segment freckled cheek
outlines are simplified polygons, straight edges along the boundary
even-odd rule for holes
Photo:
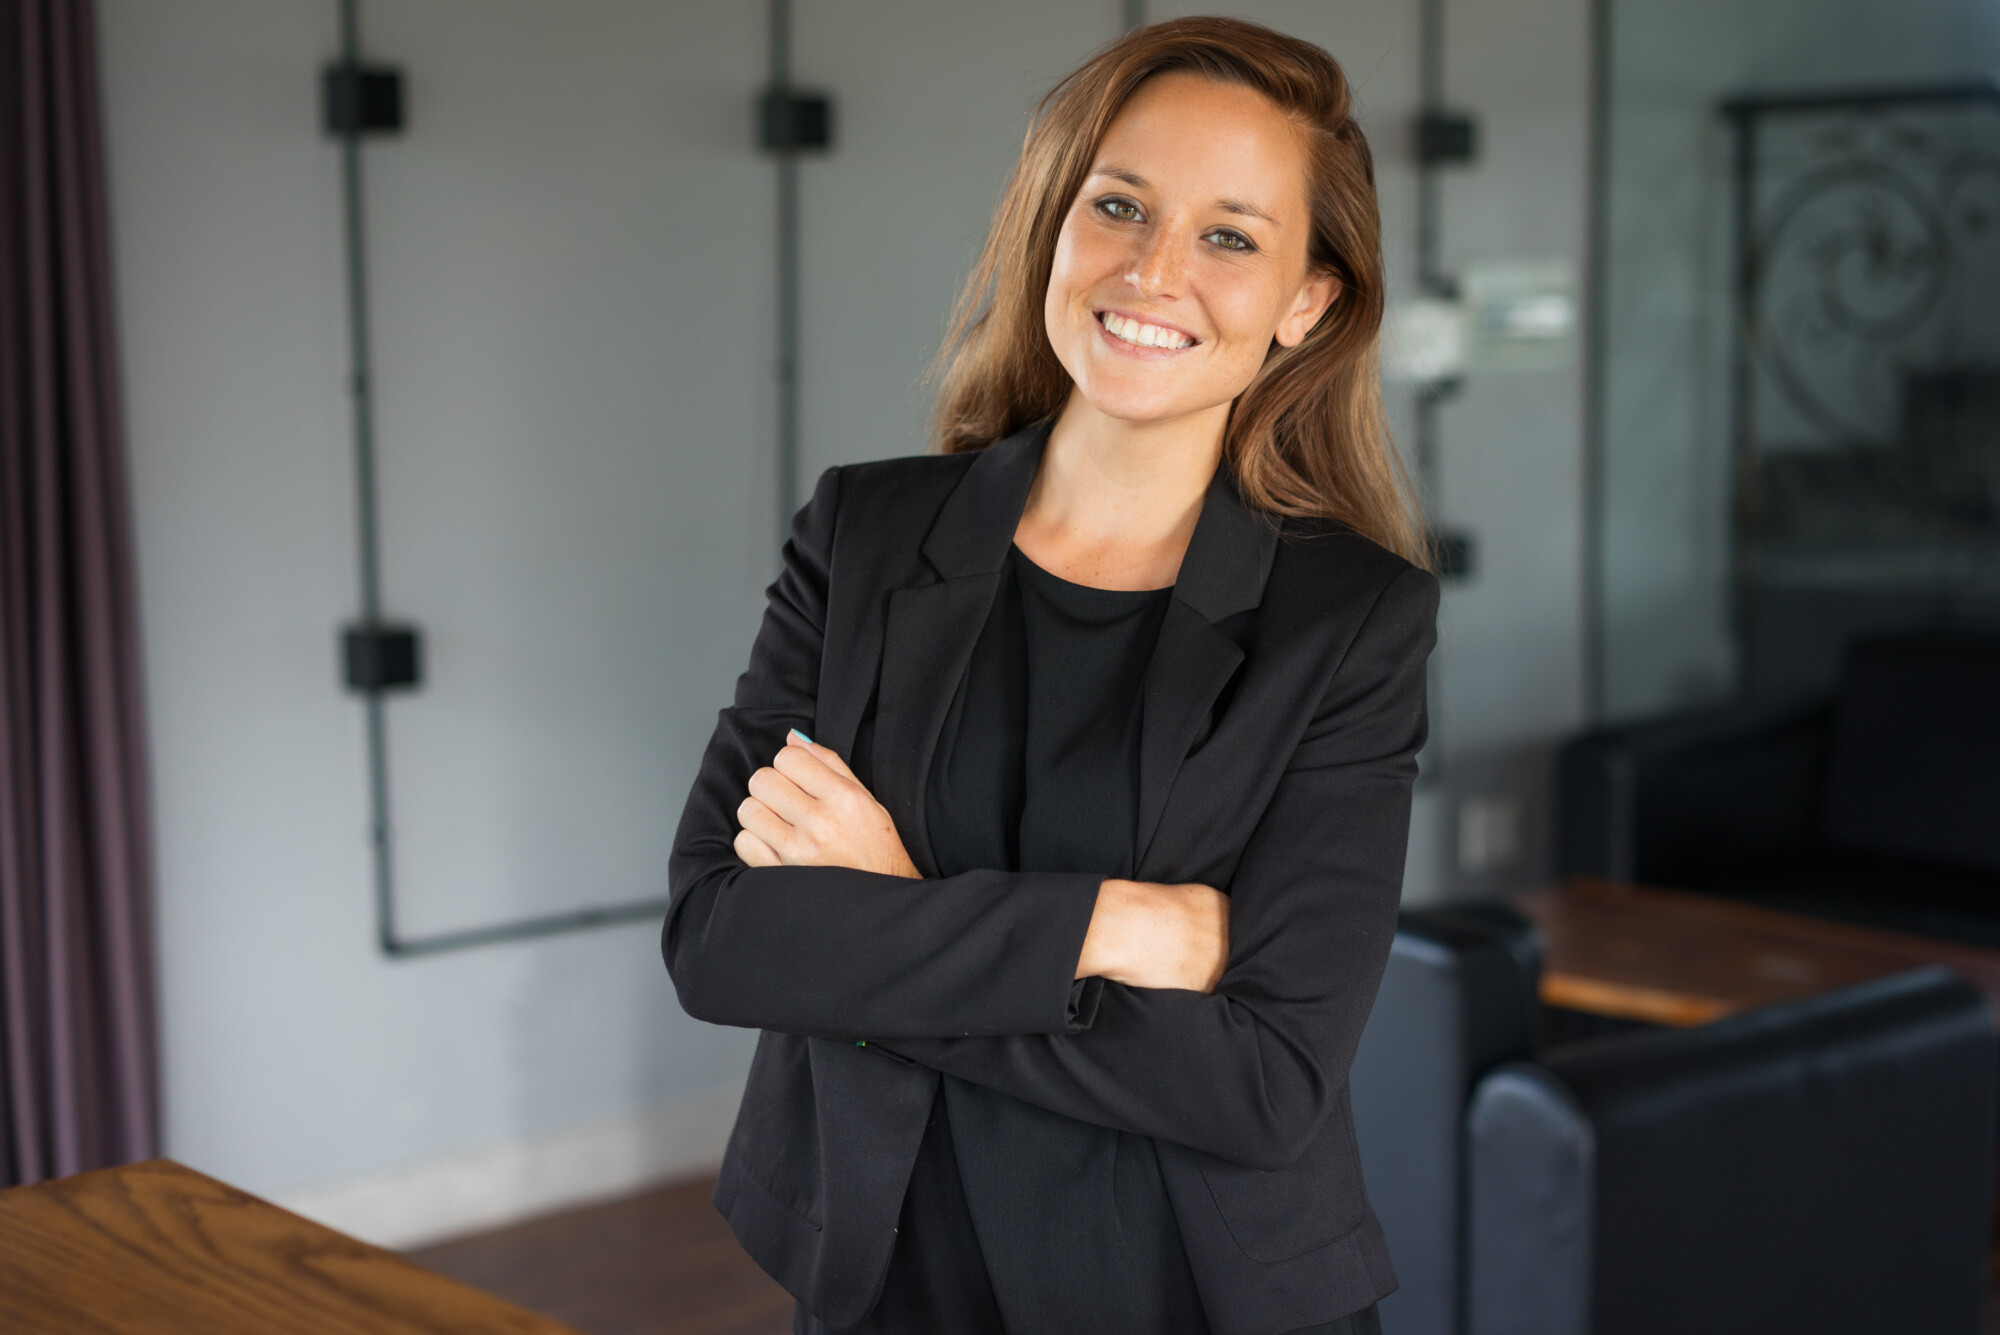
[[[1059,241],[1053,264],[1051,286],[1065,292],[1068,304],[1074,307],[1088,306],[1094,293],[1099,291],[1109,282],[1115,281],[1131,262],[1126,247],[1101,235],[1094,235],[1092,228],[1066,228]]]
[[[1058,245],[1052,266],[1045,308],[1045,317],[1050,322],[1052,335],[1056,326],[1068,320],[1083,297],[1083,290],[1078,283],[1073,254],[1066,236]]]
[[[1239,284],[1217,284],[1209,290],[1205,304],[1219,336],[1219,340],[1232,354],[1261,362],[1268,348],[1276,322],[1271,294],[1256,286]]]

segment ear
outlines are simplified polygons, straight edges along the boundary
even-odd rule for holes
[[[1291,308],[1278,324],[1274,337],[1282,347],[1295,347],[1307,336],[1341,293],[1340,280],[1330,272],[1312,274],[1300,288]]]

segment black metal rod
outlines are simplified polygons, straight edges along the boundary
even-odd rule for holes
[[[799,436],[800,277],[799,163],[797,150],[787,143],[776,148],[777,186],[777,236],[776,281],[777,288],[776,427],[776,535],[779,545],[788,537],[791,517],[799,502],[800,443]],[[791,92],[792,7],[789,0],[769,0],[769,91],[782,98]]]
[[[1419,288],[1428,296],[1451,298],[1453,286],[1443,270],[1441,255],[1440,183],[1438,165],[1419,154],[1417,165],[1416,251]],[[1427,384],[1417,387],[1413,427],[1416,472],[1426,508],[1433,504],[1438,486],[1438,441],[1440,408],[1449,391],[1440,385]],[[1443,110],[1443,0],[1423,0],[1419,13],[1419,114],[1430,114]]]
[[[670,901],[664,898],[611,907],[592,908],[413,938],[399,938],[385,944],[385,951],[393,957],[408,958],[486,945],[523,940],[610,925],[663,917]]]
[[[1608,502],[1606,471],[1610,215],[1610,149],[1612,106],[1612,0],[1592,0],[1590,15],[1590,111],[1588,155],[1588,216],[1585,242],[1584,429],[1582,460],[1582,535],[1584,554],[1581,619],[1585,641],[1583,668],[1587,717],[1592,723],[1602,723],[1607,707],[1608,658],[1605,563],[1607,559],[1604,510]]]
[[[352,397],[360,618],[366,626],[380,622],[382,609],[375,431],[366,254],[360,117],[356,115],[341,134],[343,216],[349,321],[350,391]],[[369,842],[373,873],[378,943],[385,952],[395,953],[396,933],[385,706],[381,691],[367,691],[363,698],[369,795]],[[360,65],[358,0],[339,0],[340,56],[343,67],[350,72]]]
[[[1759,320],[1757,293],[1760,257],[1756,233],[1757,115],[1739,115],[1732,119],[1734,192],[1733,212],[1736,318],[1732,323],[1731,449],[1732,523],[1733,534],[1730,588],[1730,618],[1740,646],[1747,643],[1751,555],[1749,541],[1755,497],[1754,433],[1755,429],[1754,370]]]
[[[1416,251],[1419,288],[1428,296],[1454,298],[1454,286],[1443,270],[1439,166],[1419,153],[1417,167]],[[1423,0],[1419,13],[1419,113],[1425,115],[1442,111],[1444,100],[1443,0]],[[1442,384],[1425,384],[1417,389],[1413,427],[1416,470],[1427,508],[1434,501],[1438,483],[1439,410],[1451,391]]]
[[[1442,265],[1441,250],[1440,185],[1438,165],[1419,154],[1417,178],[1417,252],[1419,285],[1426,294],[1448,297],[1454,295]],[[1419,105],[1421,114],[1432,114],[1444,111],[1444,75],[1443,0],[1422,0],[1419,15]]]
[[[1454,386],[1449,382],[1422,384],[1416,387],[1412,428],[1415,471],[1423,515],[1431,534],[1443,531],[1434,519],[1441,490],[1441,411]],[[1450,299],[1456,296],[1453,284],[1443,270],[1439,166],[1421,153],[1417,154],[1416,242],[1418,287],[1427,296]],[[1419,10],[1419,102],[1420,116],[1444,110],[1444,67],[1443,0],[1423,0]],[[1428,789],[1444,782],[1446,769],[1444,737],[1447,715],[1443,676],[1444,653],[1441,646],[1427,664],[1427,697],[1429,701],[1429,732],[1418,784]]]
[[[1870,88],[1805,90],[1790,93],[1748,94],[1726,99],[1719,110],[1731,118],[1777,113],[1810,112],[1972,101],[2000,101],[2000,79],[1987,79],[1923,86],[1886,86]]]
[[[371,844],[377,943],[387,956],[405,958],[662,916],[669,903],[664,898],[608,907],[591,908],[412,938],[401,935],[397,925],[385,697],[378,689],[363,693]],[[382,601],[378,492],[360,126],[358,116],[340,135],[353,417],[360,614],[365,625],[381,621]],[[360,66],[359,0],[339,0],[340,60],[348,71]]]

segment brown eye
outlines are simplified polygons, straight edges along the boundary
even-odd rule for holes
[[[1119,221],[1135,222],[1142,220],[1142,210],[1133,200],[1117,197],[1111,197],[1099,201],[1097,208],[1104,214]]]
[[[1220,229],[1210,233],[1207,239],[1222,249],[1235,252],[1248,252],[1257,249],[1252,242],[1240,233],[1224,229]]]

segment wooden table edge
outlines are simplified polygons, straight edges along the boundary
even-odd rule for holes
[[[1596,877],[1570,877],[1554,885],[1512,894],[1507,900],[1542,931],[1538,910],[1568,896],[1601,904],[1658,905],[1682,920],[1705,920],[1740,931],[1760,932],[1784,942],[1903,958],[1877,977],[1933,963],[1951,969],[1985,995],[2000,1027],[2000,953],[1949,940],[1825,919],[1696,891],[1625,884]],[[1753,1008],[1703,993],[1604,978],[1546,963],[1539,987],[1540,1000],[1550,1006],[1677,1028],[1702,1024]]]

